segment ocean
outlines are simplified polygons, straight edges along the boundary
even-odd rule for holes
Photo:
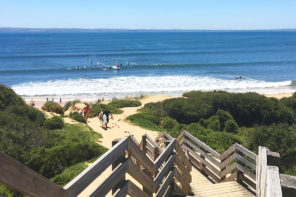
[[[109,98],[141,95],[149,94],[168,94],[174,96],[179,96],[188,91],[195,90],[207,91],[220,90],[232,92],[255,92],[269,94],[295,92],[296,70],[296,31],[210,31],[208,32],[116,32],[76,33],[46,33],[42,32],[24,33],[0,33],[0,83],[10,87],[17,93],[26,99],[35,98],[53,98],[95,100],[99,98]],[[119,70],[115,69],[114,65],[119,65]]]

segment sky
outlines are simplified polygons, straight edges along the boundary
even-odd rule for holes
[[[101,28],[124,29],[165,29],[224,30],[253,29],[296,29],[296,0],[103,0],[105,1],[97,0],[0,0],[0,27],[16,27],[39,28]]]

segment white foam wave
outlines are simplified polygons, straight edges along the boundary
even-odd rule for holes
[[[250,79],[234,80],[227,80],[208,77],[192,76],[148,76],[144,77],[132,76],[127,77],[115,77],[104,79],[77,79],[61,80],[42,82],[32,82],[19,84],[12,87],[18,94],[25,96],[45,96],[58,95],[56,96],[71,95],[79,98],[86,97],[93,99],[99,97],[113,97],[132,96],[142,94],[164,93],[174,95],[180,95],[184,92],[195,90],[208,91],[219,90],[223,90],[231,92],[247,92],[270,93],[292,92],[296,91],[290,88],[291,81],[273,82],[269,82]]]

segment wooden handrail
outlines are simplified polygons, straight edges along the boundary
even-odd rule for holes
[[[190,159],[193,163],[198,168],[210,177],[216,182],[228,181],[237,178],[239,182],[243,182],[251,187],[255,190],[256,181],[255,177],[256,159],[256,154],[255,154],[242,146],[238,144],[235,144],[226,150],[224,153],[220,154],[218,153],[203,142],[199,140],[184,130],[181,135],[176,139],[183,143],[182,148],[187,151]],[[235,172],[237,169],[238,173]]]
[[[41,175],[32,170],[4,153],[0,152],[0,183],[1,183],[31,196],[35,196],[48,197],[55,196],[59,197],[66,196],[66,191],[62,188]]]
[[[256,189],[257,196],[261,197],[265,197],[274,196],[280,197],[282,196],[281,183],[280,184],[279,168],[276,166],[271,166],[269,163],[268,156],[269,154],[274,156],[279,157],[279,154],[275,154],[269,153],[270,151],[265,147],[263,147],[259,146],[257,161],[257,165],[256,172],[257,170],[256,178],[257,182]]]
[[[63,188],[67,191],[67,195],[70,196],[75,196],[79,194],[82,191],[96,178],[109,166],[118,159],[118,157],[122,156],[124,154],[128,147],[129,138],[125,137],[113,147],[113,148],[109,150],[82,172],[71,181]]]

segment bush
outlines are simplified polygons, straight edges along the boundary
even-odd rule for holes
[[[51,118],[45,120],[43,127],[48,129],[51,130],[58,129],[62,129],[64,127],[64,123],[62,119],[63,118],[57,117],[59,116],[55,116]]]
[[[42,106],[42,110],[50,112],[53,112],[58,114],[62,114],[64,113],[63,108],[57,103],[52,101],[48,101]]]
[[[108,104],[108,106],[116,108],[131,107],[136,107],[141,106],[141,102],[137,100],[129,100],[125,99],[121,99],[119,100],[112,100],[112,102]]]
[[[113,106],[106,105],[104,104],[97,103],[90,106],[90,108],[89,117],[91,118],[97,116],[97,114],[104,110],[108,109],[110,110],[112,114],[120,114],[124,112],[120,109],[116,108]]]
[[[86,162],[82,162],[78,163],[65,169],[62,173],[57,175],[50,180],[61,186],[63,186],[67,184],[69,182],[84,170],[88,166],[84,163]]]
[[[221,130],[224,130],[225,125],[226,121],[230,120],[234,120],[233,119],[232,115],[228,112],[220,109],[218,109],[216,113],[217,117],[218,116],[221,127]]]
[[[215,131],[220,131],[221,129],[220,120],[219,122],[219,117],[217,116],[212,116],[208,121],[208,123],[207,128],[211,129]]]
[[[37,148],[30,153],[30,159],[27,164],[33,169],[40,172],[43,175],[48,178],[51,178],[58,174],[62,173],[65,168],[69,166],[73,165],[79,162],[88,160],[94,157],[96,157],[104,153],[106,149],[99,145],[95,143],[75,143],[69,142],[69,143],[48,149],[44,148]]]
[[[4,110],[7,107],[11,105],[25,105],[25,103],[21,97],[17,96],[15,92],[12,89],[0,84],[0,110]]]
[[[258,146],[264,146],[268,148],[272,151],[279,152],[281,157],[280,160],[280,167],[281,171],[285,172],[289,169],[295,168],[296,164],[296,124],[290,125],[285,123],[280,124],[274,124],[270,126],[257,126],[251,130],[247,142],[247,148],[256,152],[258,151]]]
[[[171,131],[175,126],[179,124],[176,120],[168,117],[166,118],[164,118],[161,122],[160,126],[168,131]]]
[[[86,123],[86,121],[85,117],[77,112],[71,112],[69,115],[69,117],[77,121],[82,123]]]
[[[152,130],[161,131],[161,130],[159,126],[161,122],[160,118],[157,116],[155,116],[150,114],[144,113],[143,112],[141,113],[135,114],[128,117],[127,116],[127,120],[128,120],[137,125],[145,128],[148,129]]]
[[[236,120],[230,120],[232,119],[228,120],[225,122],[225,124],[224,131],[233,133],[237,133],[239,128],[236,122],[234,121]]]

